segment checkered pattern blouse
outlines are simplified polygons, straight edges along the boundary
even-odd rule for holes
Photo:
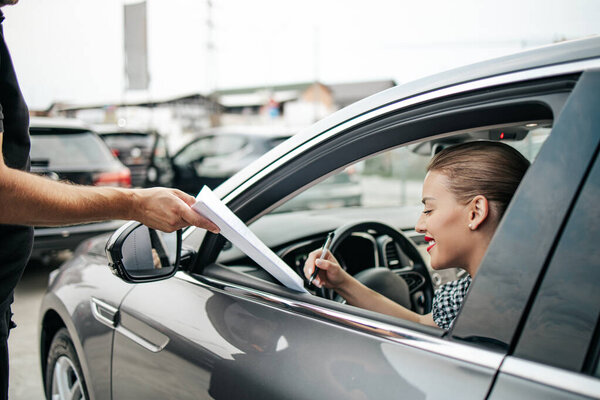
[[[449,329],[457,315],[461,307],[465,296],[468,290],[472,280],[470,276],[466,274],[466,276],[458,280],[446,283],[438,288],[435,292],[432,310],[434,322],[441,328],[445,329]]]

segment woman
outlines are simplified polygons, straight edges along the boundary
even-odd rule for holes
[[[459,267],[468,272],[464,278],[443,285],[436,290],[431,314],[421,315],[403,307],[380,294],[368,288],[344,271],[331,253],[319,261],[320,250],[313,251],[309,256],[304,267],[305,276],[310,277],[316,265],[320,270],[314,282],[315,286],[333,289],[352,305],[424,324],[448,329],[459,311],[472,279],[476,274],[490,241],[505,210],[529,165],[528,161],[518,151],[500,142],[477,141],[458,145],[444,149],[433,158],[428,166],[422,193],[424,208],[415,228],[417,232],[424,234],[428,245],[427,250],[431,258],[431,267],[437,270]]]

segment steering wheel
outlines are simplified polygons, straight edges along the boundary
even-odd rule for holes
[[[380,267],[368,268],[354,275],[354,278],[373,290],[409,309],[422,314],[429,312],[432,304],[434,290],[429,272],[421,255],[414,242],[407,237],[401,232],[386,224],[373,221],[365,221],[343,225],[335,230],[330,249],[331,253],[335,254],[344,240],[357,232],[367,232],[375,237],[388,236],[394,245],[398,245],[399,249],[412,263],[412,268],[408,269],[404,268],[397,270],[392,270],[386,264],[384,248],[379,248],[379,263]],[[332,298],[337,301],[344,302],[343,298],[326,288],[321,294],[325,297]]]

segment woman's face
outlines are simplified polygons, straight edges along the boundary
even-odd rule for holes
[[[432,269],[442,269],[456,267],[464,267],[467,263],[473,245],[469,227],[469,215],[467,206],[459,203],[454,195],[448,190],[449,178],[441,172],[430,171],[424,180],[422,198],[424,209],[415,228],[420,233],[425,234],[428,245],[427,250],[430,255]]]

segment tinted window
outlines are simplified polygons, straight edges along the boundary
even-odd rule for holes
[[[593,337],[600,311],[600,245],[600,208],[597,203],[600,198],[600,163],[596,162],[579,196],[547,270],[515,352],[515,355],[552,365],[577,371],[581,371],[584,367],[587,352]]]
[[[166,141],[160,136],[157,141],[156,146],[154,150],[154,160],[155,164],[160,167],[166,168],[170,167],[170,163],[168,154]]]
[[[31,132],[32,136],[31,141],[31,157],[32,161],[48,161],[48,168],[54,168],[77,167],[83,165],[90,165],[99,166],[109,164],[114,162],[114,158],[106,146],[99,137],[90,132],[72,133],[67,133],[63,134],[55,132],[48,134],[39,134],[32,127]]]
[[[178,165],[185,165],[192,162],[202,161],[205,158],[227,155],[240,150],[247,144],[247,139],[241,136],[229,135],[224,135],[222,136],[211,136],[199,139],[189,144],[176,156],[175,163]]]

